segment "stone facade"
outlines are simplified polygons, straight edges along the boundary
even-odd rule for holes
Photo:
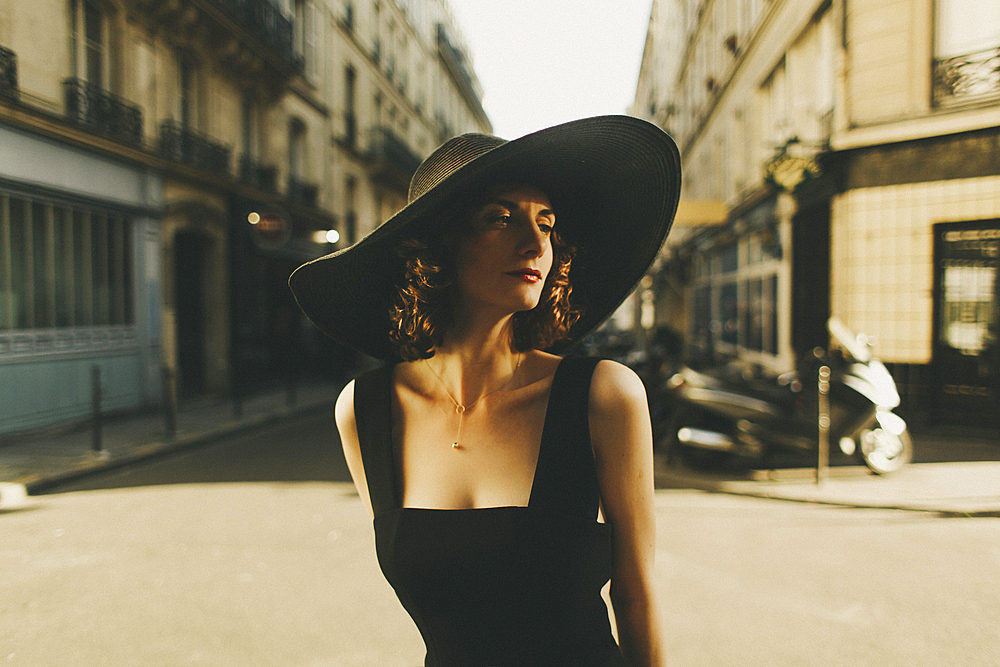
[[[112,409],[158,404],[165,391],[182,395],[245,393],[316,368],[343,373],[350,356],[323,340],[298,312],[285,283],[294,266],[358,240],[405,204],[407,184],[419,161],[445,139],[465,131],[490,131],[470,57],[445,0],[47,0],[33,3],[0,0],[0,299],[0,384],[25,383],[41,389],[22,402],[5,390],[0,401],[0,432],[22,430],[80,416],[90,406],[87,382],[72,380],[63,395],[54,396],[55,374],[86,375],[108,355],[119,360],[105,369]],[[93,246],[93,258],[66,250],[83,239]],[[43,414],[31,406],[44,401],[66,405]],[[59,266],[67,251],[71,267]]]
[[[823,324],[832,315],[877,339],[876,352],[892,367],[909,411],[947,419],[997,408],[1000,293],[991,222],[1000,217],[996,127],[1000,126],[1000,88],[993,73],[1000,56],[1000,2],[971,5],[963,0],[875,0],[863,3],[840,0],[655,0],[652,18],[670,14],[670,24],[660,20],[658,41],[684,45],[668,87],[650,85],[645,64],[632,113],[652,119],[674,135],[682,149],[686,201],[720,203],[729,212],[720,219],[692,219],[672,233],[667,252],[672,291],[668,322],[687,335],[688,353],[718,360],[736,358],[782,371],[827,342]],[[941,239],[959,234],[982,236],[981,258],[971,259]],[[655,40],[648,40],[644,62],[656,63]],[[773,345],[762,343],[774,328]]]

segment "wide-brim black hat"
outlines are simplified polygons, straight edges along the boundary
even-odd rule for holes
[[[442,212],[458,201],[492,185],[517,182],[536,186],[547,194],[556,213],[559,236],[578,249],[570,273],[573,303],[583,305],[583,314],[570,330],[570,337],[549,351],[562,352],[600,324],[622,303],[653,262],[672,224],[680,193],[680,157],[674,141],[655,125],[629,116],[603,116],[569,122],[508,141],[490,135],[468,134],[453,138],[437,149],[421,164],[411,180],[408,205],[355,245],[299,266],[288,282],[302,310],[320,329],[340,343],[382,360],[399,359],[390,341],[390,307],[403,275],[403,262],[396,252],[401,241],[419,232],[448,221]]]

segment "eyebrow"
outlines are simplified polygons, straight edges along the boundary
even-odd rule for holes
[[[492,203],[498,204],[509,209],[517,209],[517,204],[510,200],[499,198]],[[539,216],[551,217],[555,218],[555,212],[549,208],[544,208],[539,211]]]

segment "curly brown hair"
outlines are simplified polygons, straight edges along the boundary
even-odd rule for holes
[[[393,326],[389,336],[399,356],[405,361],[431,358],[443,340],[444,333],[452,323],[452,299],[455,271],[452,255],[454,245],[448,233],[440,232],[422,237],[411,237],[400,244],[398,252],[404,263],[404,275],[392,303],[390,315]],[[553,264],[544,284],[541,297],[535,309],[514,313],[511,345],[514,350],[544,349],[569,337],[569,330],[582,314],[581,308],[571,302],[572,286],[569,280],[570,266],[577,250],[565,241],[553,230],[550,237],[553,251]]]

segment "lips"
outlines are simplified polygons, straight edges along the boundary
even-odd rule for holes
[[[533,283],[540,281],[542,276],[541,272],[536,269],[526,268],[508,272],[507,274],[521,279]]]

